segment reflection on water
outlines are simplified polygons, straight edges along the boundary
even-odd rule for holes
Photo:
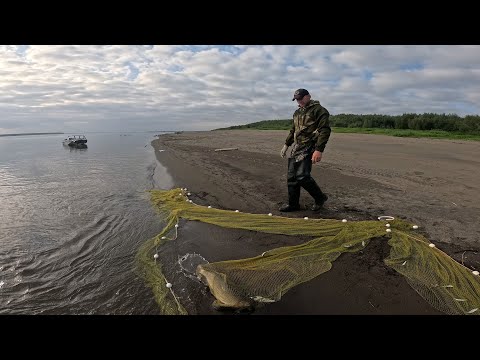
[[[138,133],[123,137],[118,134],[89,134],[87,148],[76,148],[62,145],[63,135],[0,137],[0,195],[2,202],[0,209],[0,314],[157,314],[158,310],[150,291],[135,271],[134,260],[137,249],[145,240],[157,234],[164,226],[150,204],[147,190],[153,188],[171,188],[172,181],[165,169],[155,160],[151,142],[154,134]]]
[[[63,147],[71,151],[85,151],[89,148],[88,147],[85,143],[84,145],[71,146],[63,144]]]

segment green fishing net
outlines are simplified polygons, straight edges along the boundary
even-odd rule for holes
[[[223,261],[198,265],[197,275],[209,288],[219,307],[243,308],[278,301],[290,289],[331,269],[333,263],[342,253],[358,251],[367,247],[370,241],[387,240],[391,248],[390,255],[384,259],[386,264],[404,276],[411,287],[435,308],[447,314],[480,315],[480,278],[477,273],[457,262],[432,244],[406,221],[396,219],[388,221],[389,227],[382,221],[361,221],[349,222],[333,219],[317,219],[289,218],[267,214],[251,214],[196,205],[189,200],[185,190],[177,188],[170,190],[150,190],[153,204],[166,220],[166,225],[160,234],[146,242],[140,249],[137,256],[142,275],[151,287],[162,314],[188,314],[163,275],[162,266],[155,254],[164,243],[176,238],[180,218],[212,224],[225,228],[233,228],[273,234],[296,236],[309,236],[313,239],[299,245],[282,247],[270,250],[251,258]]]

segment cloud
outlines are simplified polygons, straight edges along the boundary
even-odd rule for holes
[[[395,45],[355,46],[226,45],[126,46],[121,45],[105,46],[0,46],[0,133],[18,132],[73,131],[205,130],[269,119],[288,119],[297,106],[291,99],[294,90],[300,87],[307,88],[332,114],[347,113],[379,113],[392,115],[415,112],[455,113],[459,115],[479,114],[480,46]]]

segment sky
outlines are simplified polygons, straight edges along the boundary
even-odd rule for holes
[[[193,45],[116,45],[112,46],[68,45],[0,45],[0,134],[27,132],[110,132],[208,130],[264,120],[290,119],[297,107],[296,101],[291,101],[296,88],[304,88],[332,114],[375,114],[398,115],[406,113],[423,113],[456,114],[460,116],[480,114],[480,45],[265,45]]]

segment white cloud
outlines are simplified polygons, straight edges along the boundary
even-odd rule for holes
[[[0,133],[24,131],[70,131],[70,128],[83,131],[198,130],[205,130],[269,119],[290,118],[297,105],[290,99],[296,88],[304,87],[333,114],[346,113],[382,113],[391,115],[416,112],[456,113],[461,116],[474,113],[479,115],[480,46],[411,46],[361,46],[291,46],[287,45],[247,46],[190,46],[184,45],[170,46],[67,46],[0,46]]]

